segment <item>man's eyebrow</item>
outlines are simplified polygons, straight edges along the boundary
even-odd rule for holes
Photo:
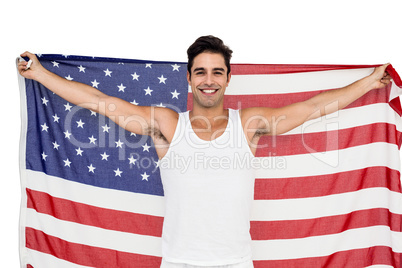
[[[215,68],[212,70],[216,71],[220,71],[225,72],[225,69],[223,68]]]
[[[206,69],[202,67],[197,67],[199,68],[196,68],[192,71],[195,72],[199,71],[203,71]],[[224,72],[226,70],[223,68],[217,68],[219,67],[215,68],[214,67],[213,71],[220,71]]]
[[[195,72],[199,71],[203,71],[206,69],[202,67],[198,67],[200,68],[196,68],[192,71]]]

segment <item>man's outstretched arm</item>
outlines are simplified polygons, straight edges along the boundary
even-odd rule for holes
[[[286,132],[302,124],[307,121],[335,112],[347,106],[371,90],[383,87],[390,83],[391,78],[385,70],[389,64],[376,67],[372,74],[357,81],[345,87],[323,92],[305,101],[296,103],[279,108],[268,108],[262,107],[246,109],[243,111],[244,120],[249,120],[249,126],[256,130],[256,134],[260,133],[263,135],[278,135]]]
[[[24,52],[20,57],[28,57],[32,62],[31,66],[27,69],[27,62],[20,62],[18,65],[18,70],[21,75],[26,78],[35,80],[42,84],[53,92],[69,102],[91,110],[106,116],[118,124],[125,129],[131,132],[142,135],[153,135],[154,132],[157,131],[169,140],[171,129],[170,124],[174,124],[177,119],[177,113],[169,109],[163,108],[144,106],[136,106],[128,102],[118,98],[107,95],[103,93],[95,88],[85,84],[65,79],[49,71],[42,66],[36,56],[28,52]]]

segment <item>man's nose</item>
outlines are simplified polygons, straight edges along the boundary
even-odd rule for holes
[[[208,74],[205,76],[205,80],[204,83],[209,86],[213,84],[213,78],[212,74]]]

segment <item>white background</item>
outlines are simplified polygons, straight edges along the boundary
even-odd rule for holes
[[[153,60],[186,61],[186,49],[198,36],[212,34],[221,37],[234,51],[232,63],[273,63],[374,64],[390,62],[402,75],[402,9],[400,0],[368,0],[304,1],[300,0],[252,1],[221,1],[217,0],[191,1],[87,1],[83,0],[59,1],[22,1],[5,2],[0,9],[1,45],[0,72],[2,97],[0,104],[1,117],[0,124],[1,145],[0,154],[1,177],[0,196],[1,215],[0,228],[0,254],[2,267],[18,267],[18,228],[20,197],[19,167],[20,103],[15,64],[15,58],[25,50],[37,53],[51,53],[75,55],[114,57]]]

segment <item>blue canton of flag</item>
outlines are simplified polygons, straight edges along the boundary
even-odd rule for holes
[[[26,87],[28,115],[28,124],[26,159],[26,167],[31,170],[44,172],[51,175],[86,184],[101,187],[147,194],[164,195],[158,166],[159,162],[151,138],[147,136],[142,136],[126,131],[107,118],[91,111],[72,104],[59,97],[37,82],[30,80],[26,80]],[[96,88],[109,95],[121,98],[136,105],[168,107],[178,112],[185,111],[187,106],[188,87],[185,74],[186,68],[186,63],[145,61],[54,55],[39,55],[40,62],[47,69],[66,79],[84,83]]]

